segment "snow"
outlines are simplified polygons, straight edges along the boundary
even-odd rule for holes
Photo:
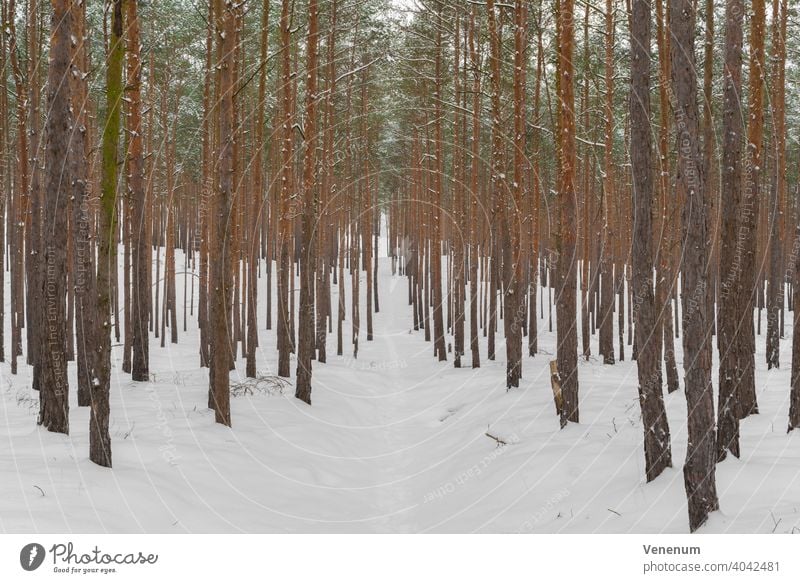
[[[7,363],[2,364],[0,460],[0,531],[5,532],[600,532],[689,532],[681,466],[686,450],[686,402],[682,391],[665,397],[671,431],[674,467],[648,485],[645,480],[635,364],[626,345],[626,360],[611,366],[580,358],[580,422],[560,431],[550,386],[549,362],[555,351],[555,333],[547,330],[547,306],[540,327],[540,355],[524,358],[522,387],[506,391],[504,349],[500,334],[496,362],[486,359],[486,339],[481,335],[481,369],[472,369],[468,347],[461,370],[435,359],[422,331],[413,331],[405,279],[390,275],[390,259],[380,258],[380,312],[375,315],[375,341],[367,342],[364,315],[357,359],[352,358],[350,318],[344,322],[344,356],[336,356],[335,330],[328,338],[328,364],[314,363],[312,407],[293,398],[293,385],[275,395],[261,392],[232,399],[232,429],[217,425],[207,405],[207,369],[199,369],[197,321],[190,317],[184,334],[179,305],[179,344],[162,347],[151,337],[151,382],[137,384],[121,371],[121,353],[114,347],[111,403],[112,471],[88,462],[88,409],[77,407],[73,364],[69,436],[51,434],[36,426],[38,396],[30,390],[30,368],[20,363],[21,374],[12,377]],[[786,340],[782,341],[781,370],[765,370],[762,337],[758,337],[757,374],[760,414],[742,422],[742,460],[728,459],[717,467],[717,479],[721,508],[700,532],[791,532],[800,529],[800,434],[787,434],[791,324],[787,317]],[[275,331],[265,332],[265,280],[261,278],[259,374],[273,375],[277,365]],[[239,358],[231,383],[244,379],[244,360]],[[183,298],[184,277],[177,275],[177,298]],[[181,272],[184,256],[179,250],[176,264]],[[332,306],[336,309],[338,288],[333,286]],[[348,314],[350,281],[346,275]]]

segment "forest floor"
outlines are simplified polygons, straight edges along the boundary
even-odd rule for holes
[[[497,361],[486,359],[486,339],[481,335],[481,369],[471,369],[468,349],[461,370],[435,359],[422,331],[413,331],[405,278],[391,276],[389,258],[380,258],[380,312],[374,315],[375,340],[366,342],[366,321],[363,313],[358,359],[352,358],[349,281],[344,356],[336,356],[336,334],[328,335],[328,363],[314,366],[312,407],[293,398],[293,381],[281,391],[263,390],[232,398],[232,429],[217,425],[207,405],[207,369],[199,369],[197,320],[191,316],[177,346],[151,338],[151,383],[136,383],[120,371],[120,347],[114,348],[111,405],[113,470],[100,468],[88,461],[88,408],[79,408],[71,392],[70,436],[48,433],[35,425],[39,398],[30,388],[30,368],[20,363],[20,375],[12,376],[7,362],[0,365],[0,532],[572,532],[689,532],[681,467],[686,451],[686,401],[682,390],[665,397],[672,436],[674,467],[646,485],[635,364],[626,345],[626,360],[609,367],[594,357],[580,361],[580,423],[560,431],[550,386],[548,365],[555,351],[555,333],[547,330],[547,307],[540,325],[540,355],[524,358],[522,387],[506,392],[504,344],[498,334]],[[758,396],[761,413],[742,422],[742,460],[729,459],[718,466],[717,479],[721,508],[701,532],[800,532],[800,434],[787,435],[790,341],[782,341],[781,370],[765,370],[762,336],[757,339]],[[272,376],[276,367],[275,335],[260,328],[259,374]],[[231,376],[233,386],[245,379],[242,358]],[[184,277],[177,275],[177,302],[182,302]],[[265,289],[262,277],[259,301],[264,322]],[[338,287],[333,285],[332,305],[336,311]],[[183,264],[183,253],[177,252],[178,272]],[[681,368],[680,341],[675,343]]]

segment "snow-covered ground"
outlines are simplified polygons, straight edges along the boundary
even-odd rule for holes
[[[352,359],[350,319],[345,322],[345,356],[336,356],[335,335],[328,337],[328,364],[314,366],[312,407],[293,398],[293,385],[280,394],[257,393],[232,399],[232,429],[217,425],[207,403],[207,369],[199,369],[197,321],[192,317],[177,346],[151,339],[151,383],[136,383],[120,371],[120,351],[114,349],[112,398],[113,471],[88,462],[88,409],[77,407],[73,390],[69,436],[50,434],[35,425],[39,398],[31,390],[27,365],[14,377],[3,363],[0,393],[0,531],[5,532],[620,532],[688,532],[688,522],[681,468],[686,444],[686,402],[682,391],[666,396],[675,466],[649,485],[645,481],[635,363],[627,360],[608,367],[594,358],[580,362],[580,423],[560,430],[553,403],[548,365],[555,351],[555,336],[540,319],[540,355],[524,359],[522,387],[506,392],[502,339],[494,362],[487,361],[485,338],[481,337],[481,369],[458,368],[436,361],[422,331],[413,332],[405,278],[391,276],[389,258],[380,258],[380,312],[375,315],[375,339],[367,343],[364,316],[358,359]],[[758,340],[758,395],[761,414],[742,422],[742,460],[730,459],[718,466],[717,478],[721,507],[701,532],[800,532],[800,435],[787,435],[791,324],[781,353],[782,370],[766,372],[762,336]],[[273,375],[276,366],[275,335],[261,326],[258,365],[260,374]],[[265,322],[265,279],[261,280],[260,322]],[[244,361],[239,360],[231,382],[244,379]],[[177,301],[182,302],[184,278],[178,275]],[[507,442],[505,446],[486,436],[487,432]],[[182,270],[183,254],[177,253],[178,270]]]

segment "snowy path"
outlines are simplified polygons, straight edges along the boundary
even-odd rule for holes
[[[322,498],[318,503],[338,508],[342,516],[335,521],[344,529],[409,532],[414,530],[414,513],[420,503],[410,495],[409,481],[413,481],[414,447],[427,430],[416,415],[422,404],[414,400],[413,391],[418,382],[410,372],[409,358],[413,358],[414,368],[419,370],[422,359],[429,360],[428,347],[419,343],[419,338],[409,335],[407,319],[402,311],[385,311],[374,314],[374,340],[366,342],[366,320],[362,317],[358,358],[333,356],[328,359],[334,364],[338,359],[343,366],[317,366],[314,406],[329,399],[346,401],[346,407],[358,412],[360,423],[354,424],[346,419],[340,421],[338,438],[357,444],[341,462],[351,467],[348,473],[352,482],[358,483],[357,491],[363,491],[364,508],[354,521],[353,509],[347,505],[351,485],[343,484],[341,488],[311,494]],[[383,305],[403,305],[406,299],[405,288],[395,279],[381,295]],[[352,345],[345,341],[345,352],[352,352]]]
[[[349,282],[347,277],[344,356],[336,356],[335,331],[328,339],[328,364],[315,364],[311,408],[293,398],[293,385],[280,394],[238,397],[232,400],[233,429],[216,426],[206,405],[207,371],[198,368],[196,323],[191,319],[178,344],[161,348],[152,340],[152,382],[134,383],[115,366],[112,406],[113,471],[88,463],[88,412],[72,404],[70,437],[49,434],[36,427],[37,396],[29,390],[29,367],[13,378],[6,363],[0,367],[0,531],[229,532],[686,532],[688,528],[681,470],[685,449],[685,401],[682,391],[666,397],[675,466],[652,484],[645,484],[634,364],[628,360],[607,367],[594,360],[580,362],[581,423],[560,431],[549,385],[548,362],[555,350],[555,335],[547,330],[547,312],[540,322],[540,354],[523,362],[523,386],[507,393],[504,384],[504,346],[498,344],[497,361],[487,361],[485,338],[481,338],[482,368],[454,369],[450,352],[446,363],[436,362],[423,331],[413,331],[405,278],[391,277],[389,259],[381,258],[379,281],[381,311],[374,316],[374,341],[367,342],[363,300],[359,357],[352,359]],[[722,509],[705,529],[709,532],[787,532],[800,529],[800,435],[785,435],[789,367],[768,373],[763,365],[763,338],[757,340],[760,415],[742,423],[743,459],[723,462],[717,472]],[[274,332],[261,331],[259,372],[272,375],[276,363]],[[510,444],[501,448],[484,434],[488,431]],[[231,381],[238,382],[245,365],[240,359]],[[790,342],[783,341],[782,362],[788,363]],[[333,288],[332,304],[336,310],[338,288]],[[178,278],[178,297],[182,297],[182,278]]]

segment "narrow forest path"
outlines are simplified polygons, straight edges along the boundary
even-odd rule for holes
[[[408,312],[397,308],[406,304],[407,292],[401,279],[379,279],[379,284],[388,284],[382,295],[384,310],[374,315],[374,338],[369,343],[362,338],[359,358],[351,363],[359,371],[350,378],[363,391],[352,398],[368,400],[375,408],[374,425],[365,437],[365,444],[375,452],[368,462],[369,472],[375,484],[372,494],[378,514],[370,529],[388,532],[413,532],[415,528],[415,514],[420,502],[412,496],[410,487],[418,460],[415,456],[415,444],[427,432],[417,413],[423,406],[414,396],[415,376],[409,374],[410,361],[418,371],[422,363],[416,360],[430,357],[426,346],[417,345],[419,339],[409,333]]]
[[[341,424],[339,439],[351,440],[358,444],[346,457],[350,463],[350,484],[363,484],[363,507],[354,526],[358,530],[385,532],[415,532],[422,526],[419,513],[425,502],[424,494],[430,468],[429,442],[438,430],[438,408],[422,395],[435,381],[438,369],[453,365],[449,363],[440,364],[433,358],[431,344],[424,341],[424,330],[413,331],[411,311],[407,301],[407,279],[390,274],[390,258],[381,257],[378,282],[382,310],[374,314],[374,340],[366,341],[366,319],[362,314],[358,358],[347,356],[329,358],[329,362],[315,369],[315,408],[320,400],[325,407],[329,398],[339,402],[334,409],[358,411],[359,423]],[[335,336],[329,339],[328,355],[335,354]],[[345,341],[345,354],[352,351],[352,345]],[[352,511],[342,506],[343,514]],[[351,331],[349,318],[346,331]]]

